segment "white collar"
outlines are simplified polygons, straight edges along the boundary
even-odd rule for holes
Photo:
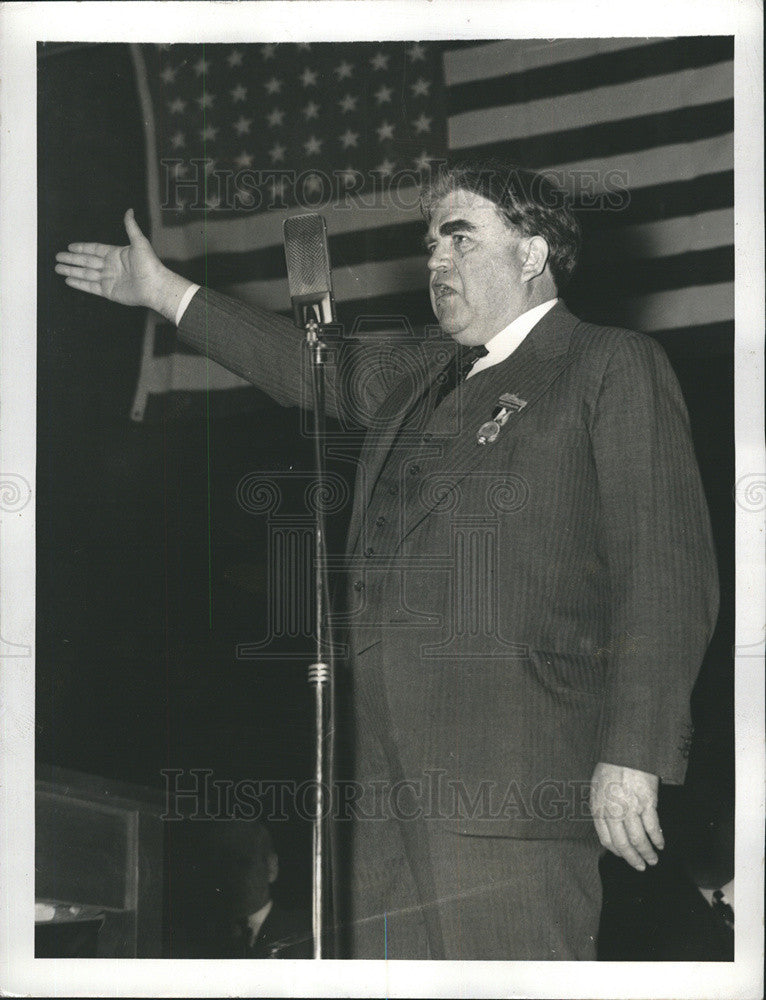
[[[719,889],[722,894],[722,902],[731,905],[734,909],[734,878]],[[698,887],[699,892],[703,895],[709,905],[713,906],[714,902],[713,896],[716,890],[700,887]]]
[[[544,315],[558,302],[558,298],[553,298],[536,306],[519,316],[486,343],[487,355],[477,360],[466,378],[472,377],[480,371],[493,366],[503,361],[515,351],[528,334]]]
[[[265,921],[270,913],[273,906],[273,900],[270,899],[264,906],[247,917],[247,923],[250,929],[250,937],[249,946],[252,947]]]

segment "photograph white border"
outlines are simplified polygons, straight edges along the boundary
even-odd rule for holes
[[[586,5],[568,0],[349,0],[295,2],[21,3],[0,6],[0,470],[3,491],[19,489],[18,503],[4,503],[0,523],[0,719],[1,724],[0,787],[3,832],[0,859],[0,988],[5,995],[150,996],[428,996],[597,998],[646,997],[735,1000],[762,997],[764,777],[764,509],[766,505],[766,461],[763,438],[764,340],[763,65],[762,6],[754,0],[645,0],[641,3],[593,0]],[[735,298],[736,542],[737,578],[736,615],[736,950],[734,963],[606,963],[292,962],[34,959],[34,759],[36,288],[37,193],[35,183],[37,41],[226,42],[487,38],[641,37],[732,33],[735,37]]]

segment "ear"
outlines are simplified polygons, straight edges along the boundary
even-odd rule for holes
[[[541,275],[546,267],[549,255],[549,248],[547,242],[543,237],[536,235],[525,240],[526,252],[523,261],[521,275],[522,281],[527,282]]]

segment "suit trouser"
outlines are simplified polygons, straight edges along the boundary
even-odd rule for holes
[[[601,903],[601,888],[598,870],[600,848],[595,840],[540,840],[462,835],[434,827],[421,830],[423,859],[418,860],[404,842],[395,819],[360,824],[353,837],[351,888],[348,916],[352,922],[347,934],[348,957],[374,959],[521,960],[594,960]]]
[[[588,837],[575,839],[531,839],[459,835],[442,820],[423,817],[406,795],[397,797],[397,809],[392,808],[390,790],[405,778],[389,738],[392,729],[378,664],[373,659],[355,698],[357,777],[368,794],[360,816],[342,826],[344,874],[341,879],[342,955],[353,958],[528,960],[595,959],[602,890],[598,866],[601,849],[592,827]]]

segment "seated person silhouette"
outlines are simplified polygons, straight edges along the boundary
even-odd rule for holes
[[[725,962],[734,960],[734,800],[722,793],[694,794],[690,788],[680,787],[661,794],[661,812],[666,838],[666,849],[660,862],[641,883],[624,863],[608,854],[602,859],[601,870],[604,883],[604,897],[598,946],[598,959],[609,961],[654,961]]]
[[[167,862],[165,940],[164,955],[174,958],[309,958],[313,954],[308,915],[303,912],[284,909],[274,901],[271,890],[279,874],[279,862],[269,833],[260,822],[246,820],[188,820],[167,824]]]

